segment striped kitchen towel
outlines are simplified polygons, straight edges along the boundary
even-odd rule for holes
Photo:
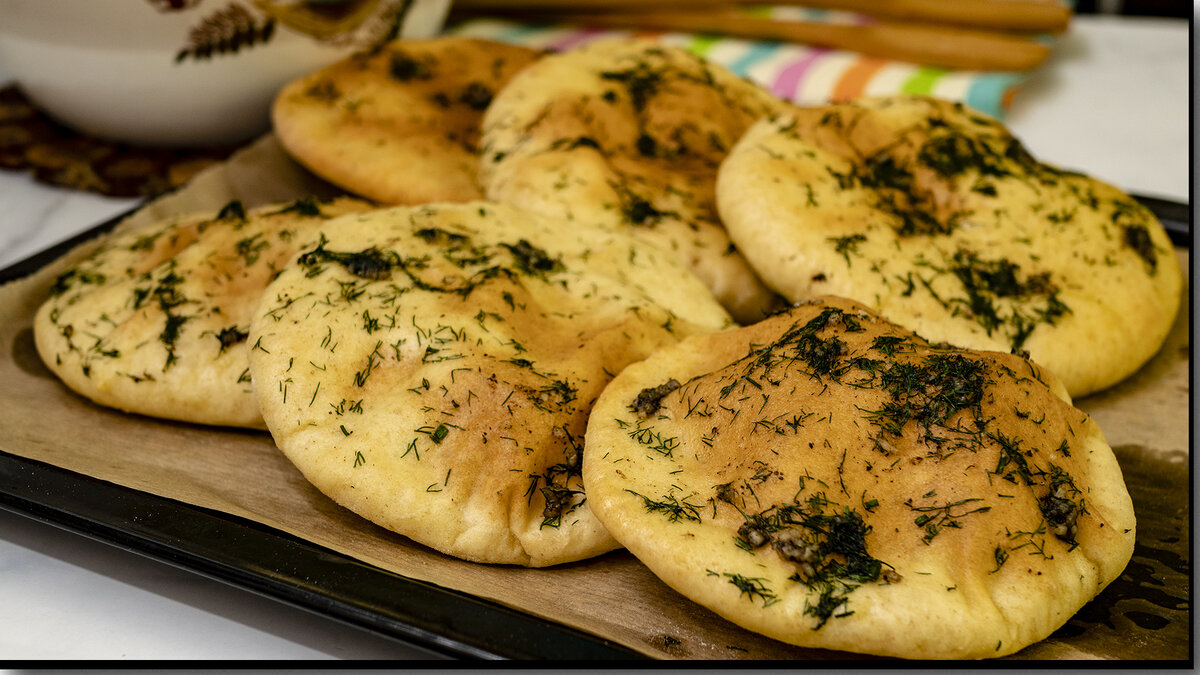
[[[449,28],[450,34],[519,44],[539,49],[561,51],[607,37],[630,36],[656,39],[667,45],[681,46],[766,87],[780,97],[802,105],[817,105],[862,97],[907,93],[933,96],[962,103],[998,119],[1003,117],[1015,93],[1030,73],[951,70],[867,56],[854,52],[795,44],[670,32],[583,28],[565,25],[538,25],[480,17]],[[755,12],[783,20],[817,21],[847,24],[865,24],[872,19],[855,13],[833,10],[818,10],[796,7],[765,7]]]

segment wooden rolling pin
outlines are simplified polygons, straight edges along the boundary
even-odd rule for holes
[[[846,25],[769,19],[720,8],[716,9],[586,12],[540,11],[494,12],[522,20],[546,21],[625,29],[646,29],[713,34],[752,39],[792,42],[851,51],[876,57],[955,69],[1022,72],[1036,68],[1049,56],[1050,50],[1047,46],[1025,38],[997,32],[902,22],[883,22],[867,25]]]

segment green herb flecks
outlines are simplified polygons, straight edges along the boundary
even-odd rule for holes
[[[95,272],[89,272],[78,268],[74,268],[57,276],[49,292],[51,297],[61,296],[76,286],[91,285],[102,285],[106,283],[105,275]]]
[[[827,240],[832,242],[836,253],[843,256],[846,262],[847,266],[851,265],[850,254],[857,254],[858,245],[868,239],[864,234],[855,234],[843,237],[832,237]]]
[[[270,244],[262,238],[263,234],[261,232],[240,240],[235,245],[235,251],[247,267],[251,266],[259,260],[261,253],[264,249],[268,248]]]
[[[922,528],[923,532],[922,540],[928,545],[944,529],[949,528],[958,529],[962,527],[961,519],[968,515],[990,511],[991,507],[976,505],[983,500],[979,498],[969,498],[943,504],[915,505],[912,499],[906,500],[905,506],[920,514],[914,520],[914,524]]]
[[[796,565],[797,571],[789,579],[803,584],[817,593],[816,602],[806,602],[805,613],[818,619],[814,630],[821,628],[830,618],[852,614],[847,608],[851,593],[862,584],[884,579],[889,582],[899,581],[899,577],[890,571],[884,574],[883,563],[869,554],[865,541],[870,528],[856,510],[830,501],[820,492],[802,501],[774,505],[756,514],[743,514],[745,520],[734,543],[746,550],[755,550],[769,545],[780,557]]]
[[[953,254],[947,271],[957,280],[965,296],[944,298],[934,296],[953,314],[974,320],[990,335],[1002,331],[1008,340],[1014,353],[1019,353],[1033,330],[1041,323],[1052,325],[1071,310],[1058,298],[1059,288],[1051,281],[1049,273],[1024,274],[1017,264],[1005,259],[985,260],[972,251],[960,249]]]
[[[644,508],[649,512],[663,514],[671,522],[688,521],[701,523],[699,507],[687,501],[687,497],[681,500],[672,494],[667,494],[655,500],[630,490],[626,489],[625,491],[642,499]]]
[[[756,577],[749,577],[739,574],[726,572],[721,575],[737,588],[738,588],[742,595],[746,596],[752,600],[758,598],[762,603],[763,607],[767,607],[779,601],[778,595],[767,586],[764,579]]]

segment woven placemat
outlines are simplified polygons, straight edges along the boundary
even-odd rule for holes
[[[0,87],[0,169],[29,172],[40,183],[116,197],[154,197],[182,185],[199,171],[228,157],[237,147],[169,148],[141,147],[85,135],[60,124],[38,108],[16,84]]]

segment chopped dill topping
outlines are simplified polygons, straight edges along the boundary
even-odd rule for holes
[[[696,505],[688,503],[685,499],[681,501],[673,495],[665,495],[657,500],[652,499],[627,489],[625,491],[643,500],[643,505],[648,512],[655,513],[663,513],[670,522],[686,521],[701,522],[699,509]]]

